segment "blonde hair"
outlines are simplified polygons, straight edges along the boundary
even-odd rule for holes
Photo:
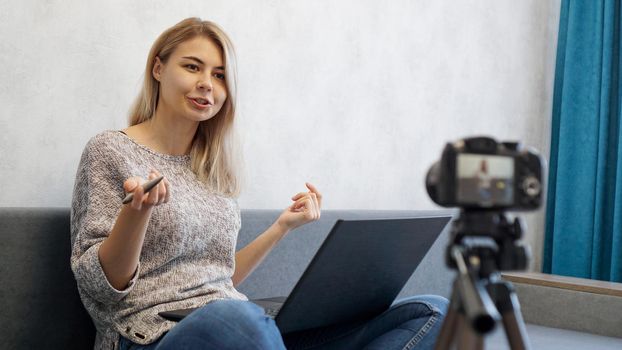
[[[156,56],[165,64],[178,45],[199,36],[203,36],[211,40],[221,49],[225,65],[225,78],[227,94],[227,98],[220,111],[213,117],[200,123],[192,143],[191,152],[191,167],[199,179],[213,191],[227,196],[236,197],[240,194],[240,175],[241,159],[239,153],[239,146],[236,140],[234,126],[236,106],[237,79],[236,75],[235,52],[231,41],[222,29],[214,23],[196,18],[187,18],[162,33],[153,44],[149,53],[145,70],[143,87],[130,110],[129,117],[130,126],[142,123],[150,119],[154,116],[158,101],[159,93],[159,82],[154,78],[152,73]]]

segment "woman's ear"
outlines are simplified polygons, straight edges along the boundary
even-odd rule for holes
[[[152,71],[152,76],[158,81],[160,81],[161,73],[163,65],[163,64],[158,56],[155,57],[155,62]]]

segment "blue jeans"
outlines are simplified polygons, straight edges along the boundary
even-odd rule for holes
[[[274,321],[263,313],[263,309],[251,302],[234,300],[219,300],[210,303],[189,315],[154,343],[147,345],[137,345],[121,336],[119,350],[218,349],[303,349],[363,349],[367,350],[418,349],[432,349],[438,334],[449,302],[443,297],[427,295],[407,298],[398,301],[391,306],[389,310],[370,320],[353,323],[297,332],[281,335]]]

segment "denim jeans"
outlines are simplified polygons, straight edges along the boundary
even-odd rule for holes
[[[432,349],[438,334],[449,302],[443,297],[427,295],[402,299],[393,304],[390,309],[370,320],[310,330],[300,331],[281,335],[274,321],[263,313],[263,309],[251,302],[234,300],[220,300],[212,302],[190,314],[154,343],[147,345],[137,345],[121,336],[119,350],[220,349],[335,349],[345,350],[352,349],[379,350],[406,349]]]

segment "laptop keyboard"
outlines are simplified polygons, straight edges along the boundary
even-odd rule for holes
[[[266,308],[264,309],[266,315],[272,318],[275,318],[279,312],[280,311],[280,307],[275,307],[273,308]]]

